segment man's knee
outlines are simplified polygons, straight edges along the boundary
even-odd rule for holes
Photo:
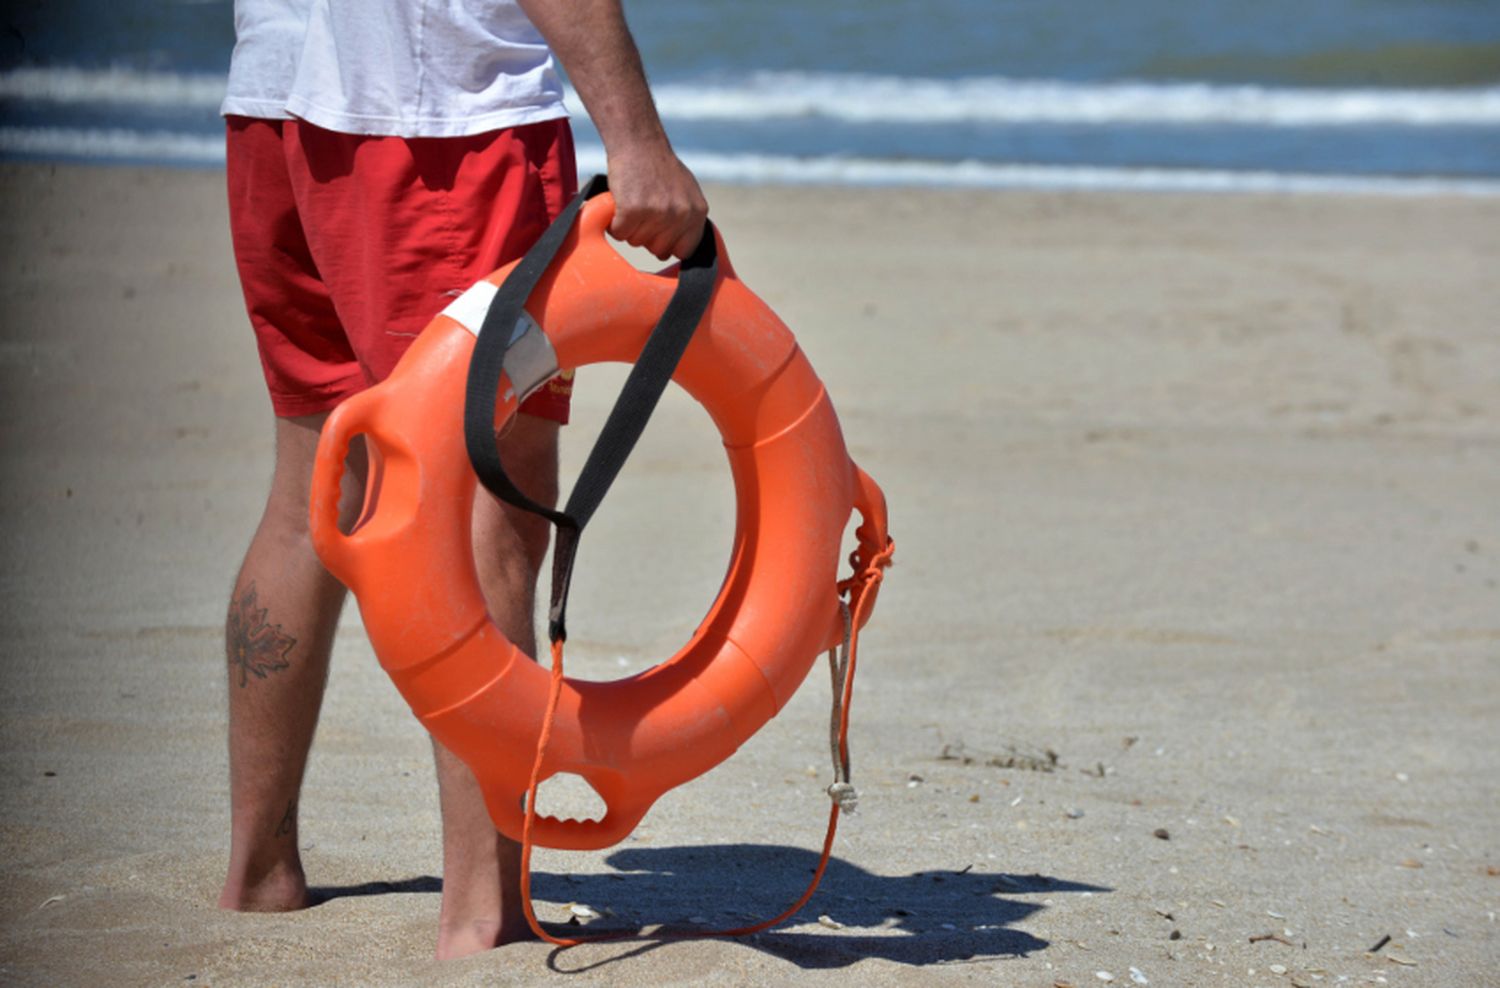
[[[482,495],[476,510],[476,544],[481,573],[498,571],[513,579],[535,580],[550,541],[550,522],[536,515]],[[498,442],[503,465],[514,483],[532,499],[547,506],[555,506],[558,496],[558,423],[528,415],[519,415]]]
[[[276,425],[276,452],[274,474],[267,501],[266,518],[282,530],[305,537],[308,533],[312,475],[322,425],[328,416],[324,414],[298,418],[278,418]],[[339,511],[340,527],[346,531],[353,526],[363,508],[368,460],[363,437],[355,437],[350,446],[341,483]]]
[[[520,413],[498,440],[499,453],[506,470],[528,493],[533,499],[547,505],[555,504],[558,494],[558,450],[560,427],[555,421]]]

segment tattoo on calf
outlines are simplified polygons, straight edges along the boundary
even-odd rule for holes
[[[284,815],[276,829],[275,836],[280,837],[288,835],[292,832],[295,824],[296,804],[295,798],[289,802]]]
[[[289,668],[288,654],[296,642],[295,638],[284,633],[280,625],[272,625],[266,619],[267,609],[258,607],[256,585],[252,580],[242,594],[231,602],[226,629],[227,652],[230,664],[239,668],[239,687],[245,687],[251,674],[260,679],[266,678],[269,673]]]

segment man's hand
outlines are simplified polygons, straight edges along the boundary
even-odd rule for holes
[[[698,183],[670,147],[650,94],[636,46],[628,31],[619,0],[518,0],[521,7],[560,59],[602,138],[607,155],[610,184],[617,210],[609,232],[619,240],[649,250],[660,259],[688,257],[701,238],[708,207]]]
[[[703,234],[708,205],[695,178],[670,149],[665,146],[655,151],[611,153],[608,162],[609,181],[616,205],[614,220],[609,229],[610,235],[633,246],[642,247],[660,259],[685,258],[696,248]]]

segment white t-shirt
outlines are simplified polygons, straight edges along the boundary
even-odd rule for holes
[[[236,39],[222,113],[274,119],[297,117],[324,128],[345,133],[427,137],[463,136],[566,116],[561,82],[549,47],[513,0],[234,0]]]

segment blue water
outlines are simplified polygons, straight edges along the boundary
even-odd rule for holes
[[[836,0],[690,4],[632,0],[626,5],[671,135],[686,159],[706,178],[742,181],[914,182],[923,184],[1184,187],[1287,187],[1500,192],[1500,0],[1267,0],[1254,4],[1221,0],[1038,0]],[[230,0],[34,0],[8,3],[0,32],[0,156],[215,165],[223,160],[217,106],[233,38]],[[602,162],[592,129],[580,118],[583,165]]]

